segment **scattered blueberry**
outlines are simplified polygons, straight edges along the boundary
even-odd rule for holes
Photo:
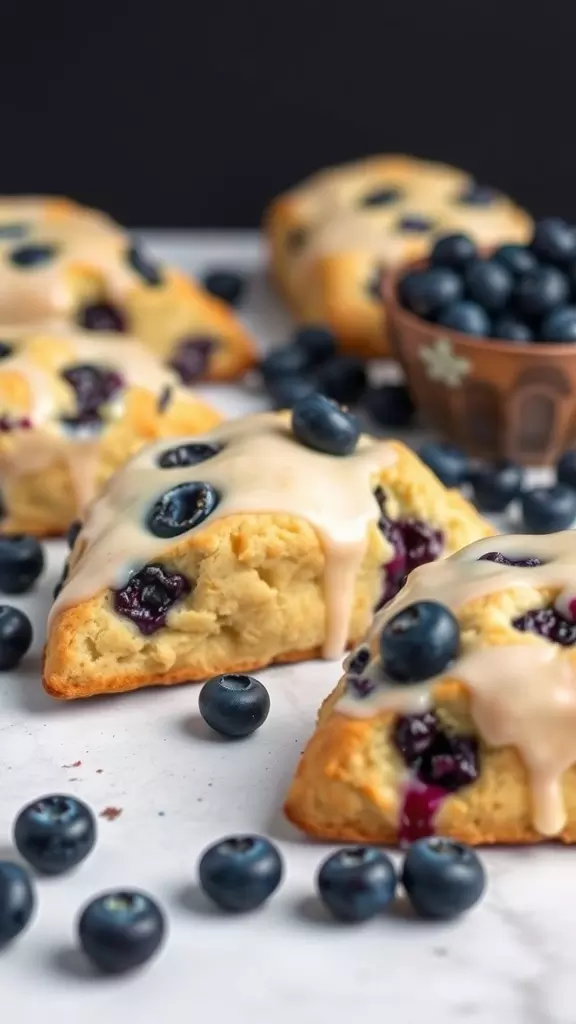
[[[339,920],[347,922],[359,922],[367,920],[386,908],[394,898],[397,885],[397,876],[393,863],[386,853],[373,847],[360,847],[340,850],[327,858],[321,866],[317,878],[317,886],[320,897],[333,916]]]
[[[365,365],[361,360],[352,356],[343,355],[332,358],[319,369],[317,379],[317,387],[319,391],[340,404],[348,406],[357,404],[364,394],[367,384],[367,377]]]
[[[434,226],[434,222],[428,218],[420,215],[415,214],[406,216],[400,219],[397,226],[400,231],[414,233],[424,233],[432,230]]]
[[[242,298],[245,288],[245,280],[243,276],[233,271],[221,269],[209,272],[205,275],[203,282],[205,289],[211,294],[219,298],[231,306],[237,306]]]
[[[564,452],[557,464],[557,476],[558,482],[573,488],[576,490],[576,449],[572,449]]]
[[[469,468],[467,456],[462,450],[448,442],[426,442],[418,451],[419,457],[435,474],[446,487],[458,487],[467,479]]]
[[[119,974],[139,967],[148,961],[157,952],[165,937],[166,923],[164,914],[154,899],[145,893],[133,890],[122,890],[103,893],[89,902],[82,911],[78,924],[79,941],[85,954],[102,973]]]
[[[283,863],[279,852],[267,838],[255,835],[245,835],[226,838],[211,846],[204,852],[199,863],[199,878],[202,889],[213,902],[224,910],[242,912],[254,910],[265,902],[279,886],[283,873]]]
[[[479,304],[486,311],[490,313],[497,313],[503,310],[509,301],[513,287],[513,276],[501,263],[484,260],[476,260],[466,269],[465,276],[466,289],[470,299]]]
[[[531,610],[513,620],[512,625],[517,629],[523,632],[530,632],[563,646],[573,646],[576,642],[576,623],[566,619],[553,607],[545,607],[539,609]]]
[[[131,267],[148,285],[156,287],[162,285],[164,280],[163,274],[160,266],[137,245],[133,243],[128,249],[126,253],[126,260]]]
[[[308,377],[289,374],[275,377],[267,381],[267,392],[275,408],[280,409],[291,409],[301,399],[317,392],[316,384]]]
[[[387,206],[399,201],[402,194],[400,189],[387,186],[383,186],[372,190],[360,198],[359,205],[366,207]]]
[[[4,671],[15,668],[27,652],[32,642],[33,634],[31,622],[25,613],[18,609],[8,605],[0,605],[0,670]]]
[[[360,429],[356,417],[343,410],[334,402],[323,395],[313,394],[299,400],[294,406],[292,414],[292,428],[294,435],[301,444],[318,451],[337,456],[344,456],[350,454],[355,450],[360,434]]]
[[[66,538],[69,549],[72,550],[75,544],[77,538],[82,529],[82,522],[79,520],[74,520],[71,524],[67,531]]]
[[[89,807],[76,798],[64,795],[48,795],[28,805],[19,812],[14,825],[14,842],[20,854],[39,873],[53,876],[62,874],[78,865],[93,849],[96,838],[96,822]]]
[[[193,383],[205,375],[211,358],[218,346],[218,342],[212,337],[198,335],[182,338],[175,346],[170,357],[168,365],[176,372],[182,382],[186,385]]]
[[[522,517],[525,530],[530,533],[550,533],[571,528],[576,518],[576,491],[564,484],[560,483],[553,486],[534,488],[523,495],[522,502]]]
[[[192,588],[190,583],[183,575],[171,572],[161,565],[150,564],[131,576],[125,586],[114,591],[114,608],[116,613],[131,620],[143,635],[150,635],[165,625],[168,613],[174,604],[188,595]]]
[[[402,884],[415,911],[420,917],[447,920],[455,917],[470,909],[481,899],[486,886],[486,877],[482,863],[477,854],[465,844],[441,837],[428,837],[414,842],[407,853],[402,870]]]
[[[478,183],[474,181],[470,181],[461,192],[458,198],[458,202],[465,205],[480,206],[489,206],[495,201],[497,194],[492,187]]]
[[[492,326],[491,337],[502,340],[511,341],[519,343],[527,343],[534,340],[534,334],[531,328],[525,323],[513,315],[504,313],[495,320]]]
[[[220,496],[211,484],[198,481],[183,482],[165,491],[153,504],[146,517],[146,526],[156,537],[171,538],[179,536],[203,523],[219,504]]]
[[[100,302],[90,304],[81,308],[77,316],[77,320],[80,326],[87,330],[103,332],[124,332],[126,329],[126,323],[124,315],[117,307],[108,303]]]
[[[203,718],[210,727],[222,735],[232,738],[238,738],[250,735],[263,725],[268,716],[270,708],[270,699],[267,689],[260,681],[248,675],[240,674],[224,674],[210,679],[203,685],[199,697],[199,709]]]
[[[259,363],[259,368],[266,385],[278,377],[299,375],[307,372],[310,365],[309,355],[304,346],[293,343],[269,351]]]
[[[543,321],[539,334],[540,340],[552,342],[572,342],[576,341],[576,306],[566,306],[552,311]]]
[[[217,455],[222,449],[222,445],[214,443],[199,443],[191,442],[177,445],[163,451],[158,458],[157,463],[159,467],[165,469],[186,467],[199,464]]]
[[[496,250],[491,257],[492,262],[501,263],[516,279],[537,268],[537,259],[533,252],[527,247],[517,244],[505,244]]]
[[[387,622],[380,635],[380,650],[382,669],[386,676],[397,683],[415,683],[441,674],[457,655],[460,645],[460,629],[457,619],[445,605],[435,601],[420,601],[412,604],[400,611]]]
[[[410,272],[402,278],[399,288],[399,292],[402,303],[412,312],[426,319],[432,318],[444,308],[458,301],[462,295],[463,287],[460,277],[450,268],[442,267],[433,267],[429,269]]]
[[[307,358],[307,366],[314,367],[325,362],[337,354],[337,344],[335,336],[331,329],[323,325],[308,324],[300,326],[295,332],[293,338],[293,343],[297,348],[305,351]]]
[[[7,535],[0,536],[0,593],[13,595],[25,593],[32,587],[44,570],[45,561],[43,549],[38,540],[33,536],[21,534]]]
[[[526,274],[519,280],[515,290],[515,299],[520,315],[528,317],[540,317],[552,312],[556,307],[565,304],[569,295],[569,284],[567,279],[561,271],[552,266],[540,266]]]
[[[576,229],[566,223],[563,219],[556,217],[548,217],[537,222],[535,228],[531,246],[532,251],[540,261],[561,266],[576,258]]]
[[[0,861],[0,949],[15,939],[26,927],[29,923],[35,908],[36,899],[31,879],[27,871],[21,865],[8,861]]]
[[[31,244],[21,246],[12,250],[8,253],[8,257],[13,264],[22,269],[35,268],[43,265],[54,259],[58,252],[58,247],[50,244]]]
[[[472,484],[475,503],[480,510],[489,513],[503,512],[513,500],[520,496],[524,481],[524,472],[519,465],[509,460],[502,460],[492,464],[486,464],[471,474],[470,479]]]
[[[430,256],[430,263],[433,266],[448,267],[460,271],[477,258],[478,254],[476,245],[470,237],[464,234],[453,234],[439,238],[433,247]]]
[[[369,388],[364,395],[363,404],[369,415],[379,426],[387,428],[405,428],[410,426],[413,420],[415,411],[414,403],[406,386],[401,384],[385,384],[375,387]]]
[[[485,310],[477,303],[472,301],[461,300],[444,307],[437,315],[436,319],[438,323],[453,330],[477,336],[486,336],[491,334],[491,326],[489,317]]]

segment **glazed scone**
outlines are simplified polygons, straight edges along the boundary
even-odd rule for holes
[[[104,214],[84,208],[66,199],[26,197],[0,200],[0,323],[66,321],[84,329],[126,332],[148,345],[164,362],[172,366],[186,385],[200,379],[221,380],[239,377],[254,363],[255,347],[241,323],[226,304],[211,295],[178,269],[162,266],[146,254],[123,229]]]
[[[161,438],[206,431],[219,422],[222,416],[180,384],[176,375],[162,365],[154,354],[134,339],[109,333],[62,331],[0,326],[0,466],[3,512],[0,528],[3,532],[22,532],[45,536],[61,534],[78,518],[109,476],[144,445]]]
[[[301,445],[292,434],[289,414],[260,414],[225,423],[202,438],[154,445],[146,449],[110,481],[102,496],[92,506],[71,553],[69,575],[51,613],[44,670],[44,686],[54,697],[73,698],[201,679],[222,672],[245,672],[276,662],[295,661],[320,656],[337,658],[364,634],[376,606],[397,589],[412,564],[452,552],[471,539],[488,535],[492,529],[458,493],[447,491],[411,451],[401,444],[362,436],[354,453],[346,456],[327,455]]]
[[[275,200],[265,215],[265,228],[269,239],[272,273],[295,316],[302,321],[328,324],[339,339],[343,349],[367,357],[386,354],[385,320],[380,289],[382,273],[403,263],[426,256],[434,239],[442,234],[464,231],[483,246],[528,241],[532,225],[531,218],[508,198],[474,182],[466,172],[444,165],[418,160],[405,156],[378,156],[319,172]]]
[[[310,835],[333,841],[404,843],[434,832],[470,843],[532,843],[549,839],[576,842],[576,533],[568,532],[544,536],[506,536],[477,542],[442,562],[416,569],[395,599],[376,616],[364,642],[345,662],[346,674],[321,711],[317,728],[304,753],[285,805],[288,817]],[[391,643],[403,624],[422,620],[422,602],[440,602],[456,619],[457,646],[453,657],[431,679],[418,674],[418,682],[400,682],[397,668],[384,670]],[[406,642],[410,657],[415,657],[415,647]]]

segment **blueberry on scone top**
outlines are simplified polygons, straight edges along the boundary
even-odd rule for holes
[[[401,684],[416,683],[436,676],[445,671],[458,654],[460,647],[460,630],[458,621],[448,607],[438,602],[426,600],[413,603],[400,611],[386,623],[380,635],[380,656],[383,673],[388,679]]]
[[[299,400],[295,405],[292,412],[292,430],[298,441],[307,447],[330,455],[343,456],[351,454],[355,449],[360,436],[360,428],[357,418],[323,395],[314,393]]]
[[[153,504],[146,517],[146,526],[156,537],[171,538],[179,536],[204,522],[219,504],[220,496],[214,487],[209,482],[191,481],[182,483],[164,492]]]
[[[158,457],[157,462],[158,467],[163,469],[178,468],[195,465],[214,457],[222,450],[222,445],[214,443],[188,442],[165,449]]]
[[[175,346],[168,364],[178,375],[182,383],[186,385],[192,383],[205,375],[207,371],[209,360],[218,346],[218,342],[213,338],[206,336],[192,336],[181,339]]]
[[[58,246],[51,244],[31,244],[21,246],[10,251],[8,257],[12,264],[21,269],[32,269],[43,266],[51,261],[55,258],[59,251]]]

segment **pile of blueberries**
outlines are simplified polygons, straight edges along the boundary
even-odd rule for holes
[[[399,297],[405,307],[422,318],[467,334],[522,343],[538,342],[559,343],[576,341],[576,228],[559,218],[551,217],[537,221],[531,242],[525,246],[514,244],[503,245],[487,258],[482,258],[474,242],[466,234],[454,234],[440,238],[433,247],[427,268],[406,273],[399,284]]]

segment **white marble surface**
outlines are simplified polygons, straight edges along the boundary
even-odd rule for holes
[[[347,1024],[362,1018],[410,1024],[576,1024],[576,863],[572,850],[549,848],[487,852],[489,887],[485,901],[463,921],[446,925],[422,924],[399,912],[356,929],[331,924],[314,901],[313,876],[327,849],[307,843],[281,818],[281,803],[300,751],[313,726],[317,705],[339,676],[337,664],[311,663],[262,672],[272,698],[271,716],[260,732],[244,743],[227,743],[210,736],[197,716],[197,687],[185,687],[58,705],[45,696],[38,681],[44,617],[65,551],[62,543],[48,544],[49,567],[36,593],[17,602],[30,613],[37,628],[34,650],[17,673],[0,676],[0,856],[11,856],[10,835],[14,815],[25,802],[49,791],[70,791],[90,803],[97,813],[110,805],[123,810],[115,822],[100,819],[99,844],[90,859],[68,878],[38,882],[39,910],[32,928],[0,957],[0,1021],[91,1024],[125,1020],[130,1013],[139,1024],[222,1021],[286,1024]],[[81,904],[100,889],[127,885],[143,887],[162,900],[170,919],[170,937],[160,958],[140,975],[108,981],[93,975],[73,946],[73,922]],[[238,830],[264,831],[279,842],[286,861],[286,883],[267,907],[252,916],[229,919],[211,910],[195,891],[195,864],[203,847],[221,835]],[[289,323],[264,284],[258,240],[250,235],[151,235],[155,250],[193,270],[216,262],[241,266],[255,274],[246,312],[263,343],[281,340]],[[237,388],[206,388],[223,410],[232,415],[258,407],[259,397]]]

